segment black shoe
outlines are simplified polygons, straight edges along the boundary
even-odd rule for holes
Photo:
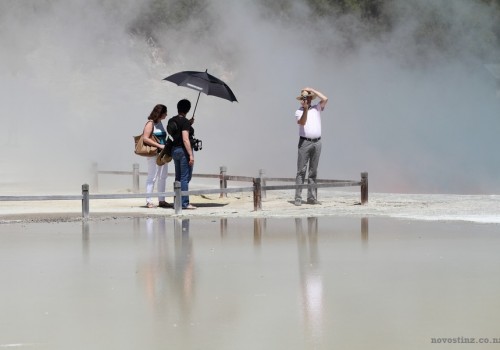
[[[315,199],[308,199],[307,202],[307,204],[314,205],[321,205],[321,202],[320,202]]]
[[[294,204],[296,206],[301,206],[302,202],[302,200],[300,199],[295,199]]]

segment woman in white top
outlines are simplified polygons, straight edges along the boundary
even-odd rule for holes
[[[161,104],[157,104],[152,111],[144,128],[143,135],[144,143],[157,147],[159,153],[164,147],[167,135],[162,122],[167,116],[167,107]],[[146,193],[152,193],[156,181],[158,181],[157,186],[157,192],[165,192],[166,186],[166,182],[168,171],[168,163],[164,165],[160,166],[156,164],[156,156],[147,157],[148,169],[148,174],[146,182]],[[165,196],[159,196],[158,198],[160,207],[172,207],[165,200]],[[152,202],[152,197],[146,197],[146,204],[147,208],[154,208],[155,206]],[[152,138],[152,135],[156,136],[158,142]]]

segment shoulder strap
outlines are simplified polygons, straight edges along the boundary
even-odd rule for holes
[[[154,124],[153,120],[148,120],[145,125],[146,126],[150,121],[151,123],[152,121],[153,125],[152,131],[150,136],[152,136],[154,132],[154,125],[156,124]]]

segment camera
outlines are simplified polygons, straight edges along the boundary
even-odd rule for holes
[[[201,140],[194,138],[193,137],[192,143],[192,147],[194,151],[197,151],[202,150],[202,140]]]
[[[302,96],[302,101],[306,101],[307,100],[307,96]]]

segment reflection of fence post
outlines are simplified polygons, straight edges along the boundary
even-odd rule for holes
[[[368,173],[366,172],[362,172],[361,175],[361,204],[364,204],[368,202]]]
[[[133,170],[132,174],[133,178],[133,191],[134,193],[138,193],[139,191],[139,165],[138,163],[134,163],[133,166]]]
[[[180,218],[175,218],[174,221],[174,238],[177,243],[178,238],[180,241],[182,234],[182,219]]]
[[[93,162],[91,166],[91,172],[92,180],[91,184],[93,189],[93,191],[98,192],[98,164],[97,162]]]
[[[175,192],[174,199],[174,206],[175,214],[181,214],[182,212],[182,207],[181,188],[181,184],[179,181],[175,181],[174,184],[174,194]]]
[[[368,219],[367,217],[363,217],[362,219],[361,217],[361,236],[363,241],[367,241],[368,239],[368,234],[369,230]]]
[[[89,213],[89,185],[87,184],[83,184],[82,187],[82,218],[84,219],[88,219]]]
[[[263,220],[265,219],[259,218],[254,218],[254,244],[255,246],[259,246],[261,245],[263,229]]]
[[[227,235],[227,218],[224,218],[220,219],[220,233],[223,238]]]
[[[227,167],[223,166],[221,166],[220,169],[220,189],[227,189],[227,180],[226,175],[227,171]],[[220,198],[225,197],[227,197],[227,193],[220,192]]]
[[[253,187],[254,187],[253,191],[254,207],[254,211],[258,211],[262,209],[261,192],[261,179],[259,178],[253,178]]]
[[[259,172],[259,177],[261,182],[261,186],[266,186],[265,174],[265,170],[264,169],[260,169]],[[264,189],[261,190],[262,194],[262,198],[266,199],[266,190]]]

